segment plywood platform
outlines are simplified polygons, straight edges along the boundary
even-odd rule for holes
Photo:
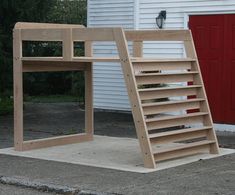
[[[201,159],[208,159],[228,154],[234,153],[235,150],[229,149],[220,148],[220,154],[207,154],[209,153],[195,155],[176,159],[169,161],[158,162],[157,168],[153,169],[144,168],[141,153],[139,150],[138,144],[139,144],[137,139],[127,138],[122,138],[102,136],[94,136],[94,141],[66,145],[40,149],[20,152],[16,151],[12,148],[0,149],[0,153],[4,154],[27,157],[68,163],[98,167],[127,171],[133,172],[144,173],[152,172],[173,167],[190,163],[195,162]],[[170,143],[169,147],[173,147]]]

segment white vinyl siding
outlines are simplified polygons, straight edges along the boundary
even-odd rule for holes
[[[161,10],[166,10],[167,14],[167,17],[165,22],[164,29],[181,29],[185,28],[185,14],[196,13],[203,13],[218,12],[222,13],[226,11],[231,11],[235,13],[235,0],[139,0],[139,29],[157,29],[155,19],[158,15]],[[184,52],[182,44],[176,44],[167,42],[167,44],[160,44],[162,43],[154,44],[144,44],[144,53],[146,56],[165,57],[182,57]]]
[[[116,110],[130,110],[130,106],[128,97],[122,72],[120,63],[106,63],[100,62],[94,64],[94,107],[96,108]],[[125,29],[134,29],[134,0],[88,0],[88,27],[122,27]],[[117,50],[115,44],[108,42],[95,42],[93,48],[94,46],[94,55],[99,56],[113,56],[117,55]]]
[[[187,14],[194,13],[198,14],[203,13],[207,14],[218,13],[235,13],[235,0],[88,0],[88,27],[102,27],[104,26],[108,27],[121,26],[127,29],[157,29],[155,19],[161,10],[167,10],[167,17],[165,22],[164,29],[179,29],[188,28],[185,24],[185,19]],[[120,64],[116,63],[96,63],[94,67],[94,104],[96,108],[123,110],[129,110],[130,107],[121,69]],[[144,42],[144,56],[152,57],[167,58],[171,57],[174,58],[182,57],[184,54],[183,45],[178,42]],[[109,56],[117,54],[114,44],[106,43],[101,44],[95,44],[94,51],[95,55]]]

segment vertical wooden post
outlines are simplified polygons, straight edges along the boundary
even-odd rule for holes
[[[72,33],[72,29],[68,28],[69,29],[63,29],[63,50],[62,48],[63,52],[63,60],[67,61],[71,61],[73,56],[74,56],[73,52],[74,50],[73,46]]]
[[[193,62],[192,67],[193,70],[198,71],[199,74],[195,76],[193,81],[195,85],[196,84],[202,85],[201,89],[199,89],[198,94],[198,96],[205,99],[205,101],[200,103],[200,111],[205,112],[209,113],[208,114],[204,119],[203,124],[209,126],[213,126],[213,121],[212,119],[208,101],[205,89],[201,72],[198,60],[194,43],[191,31],[189,31],[191,39],[192,40],[188,40],[184,41],[184,45],[187,58],[188,57],[194,59],[196,59],[196,62]],[[207,138],[209,140],[213,140],[216,142],[215,143],[210,145],[210,153],[214,154],[218,154],[219,152],[219,148],[217,138],[214,130],[212,127],[212,129],[208,131]]]
[[[93,103],[93,63],[91,62],[92,63],[87,63],[87,67],[85,71],[85,130],[87,134],[93,135],[94,131],[94,122]],[[88,57],[92,57],[92,42],[90,41],[86,41],[85,44],[85,56]]]
[[[131,106],[137,134],[142,152],[145,167],[150,168],[155,168],[156,166],[154,158],[152,154],[152,150],[150,142],[148,136],[147,131],[147,127],[144,121],[144,117],[139,95],[137,91],[137,86],[131,61],[130,60],[129,52],[128,51],[128,47],[124,32],[121,28],[114,28],[114,38],[117,45],[119,55],[122,67],[124,77],[126,84]]]
[[[143,57],[143,41],[134,41],[133,44],[133,57]]]
[[[21,60],[22,54],[22,45],[21,34],[21,30],[17,29],[14,29],[13,34],[13,67],[14,87],[14,144],[15,150],[20,151],[22,151],[23,147],[23,79],[22,64]]]

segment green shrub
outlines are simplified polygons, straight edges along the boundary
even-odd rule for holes
[[[5,115],[14,113],[13,112],[13,99],[11,98],[6,97],[2,97],[1,99],[0,97],[0,115]]]

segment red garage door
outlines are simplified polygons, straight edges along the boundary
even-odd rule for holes
[[[206,90],[209,101],[211,111],[214,122],[220,123],[235,124],[235,14],[229,14],[225,15],[210,15],[190,16],[189,22],[189,26],[192,31],[198,56]]]

